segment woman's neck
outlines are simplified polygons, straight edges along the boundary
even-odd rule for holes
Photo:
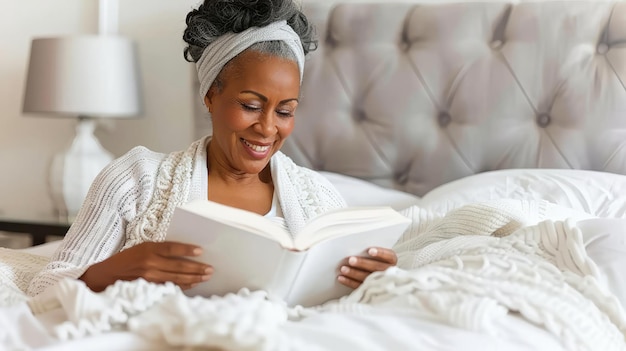
[[[207,149],[207,165],[208,173],[207,198],[212,201],[264,215],[269,211],[271,207],[274,189],[271,174],[271,169],[269,163],[259,174],[252,174],[236,172],[219,161],[219,158],[211,157],[211,153]]]
[[[267,184],[272,182],[271,176],[270,163],[259,173],[247,173],[237,170],[226,162],[224,158],[217,154],[216,150],[211,148],[211,140],[207,145],[207,166],[209,177],[219,181],[220,183],[238,186],[245,186],[249,184],[253,184],[263,183]]]

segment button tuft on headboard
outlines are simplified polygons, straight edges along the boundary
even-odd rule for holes
[[[408,173],[406,172],[401,172],[403,173],[398,173],[395,175],[395,179],[396,183],[403,186],[407,184],[409,177]]]
[[[543,128],[547,127],[550,123],[551,122],[551,118],[549,114],[545,113],[541,113],[537,116],[536,120],[537,124],[541,127]]]
[[[609,46],[605,43],[600,43],[597,47],[597,53],[601,55],[602,55],[606,54],[609,50]]]
[[[361,110],[355,110],[353,113],[354,119],[358,122],[364,122],[367,118],[365,111]]]
[[[504,44],[505,43],[501,40],[495,40],[490,43],[490,47],[495,50],[501,49]]]
[[[449,113],[444,111],[442,112],[440,112],[437,118],[438,120],[438,124],[443,128],[447,126],[452,120],[452,119]]]

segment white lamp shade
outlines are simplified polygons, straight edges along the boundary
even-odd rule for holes
[[[141,103],[139,81],[139,72],[134,42],[124,37],[91,35],[70,37],[33,39],[32,43],[23,108],[23,112],[51,113],[76,117],[77,115],[103,117],[130,117],[141,113]]]

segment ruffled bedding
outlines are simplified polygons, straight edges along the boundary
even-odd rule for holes
[[[424,208],[412,207],[403,212],[414,219],[414,225],[395,247],[399,257],[399,266],[370,276],[362,286],[346,297],[315,308],[288,307],[284,303],[270,299],[262,292],[247,292],[209,299],[186,297],[176,286],[151,284],[144,281],[120,282],[99,294],[93,293],[79,281],[65,280],[42,295],[27,301],[30,309],[36,312],[29,325],[5,330],[4,340],[27,343],[19,338],[25,327],[46,330],[50,349],[86,346],[109,335],[111,340],[130,336],[135,342],[128,345],[158,346],[162,348],[193,347],[213,347],[236,350],[397,349],[450,350],[453,344],[468,349],[500,349],[515,350],[522,346],[537,350],[625,350],[626,321],[622,304],[624,300],[610,289],[604,269],[588,256],[578,221],[592,216],[543,201],[499,200],[463,206],[444,215]],[[41,261],[40,256],[30,255],[23,262],[30,262],[23,273],[13,267],[15,277],[26,279]],[[15,292],[24,286],[16,281],[11,291],[13,308],[25,305],[25,297]],[[3,273],[17,256],[2,254]]]

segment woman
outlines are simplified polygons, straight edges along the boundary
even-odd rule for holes
[[[136,147],[104,169],[94,182],[82,208],[62,244],[44,270],[33,279],[28,290],[29,295],[37,295],[64,277],[82,279],[93,291],[101,291],[118,280],[132,280],[140,278],[156,283],[171,281],[185,290],[210,278],[214,270],[210,265],[192,260],[202,252],[198,246],[164,241],[165,233],[175,207],[191,200],[206,199],[271,217],[285,225],[294,236],[310,218],[325,211],[344,206],[344,201],[328,181],[313,171],[297,166],[279,150],[293,129],[303,73],[305,53],[315,48],[311,25],[291,0],[207,0],[187,15],[184,39],[189,45],[185,50],[185,58],[196,63],[201,84],[200,94],[212,119],[213,134],[192,144],[187,150],[166,155],[153,152],[142,147]],[[349,287],[357,288],[371,272],[383,270],[396,263],[396,255],[391,249],[373,248],[368,251],[369,257],[349,257],[339,271],[338,280]]]

